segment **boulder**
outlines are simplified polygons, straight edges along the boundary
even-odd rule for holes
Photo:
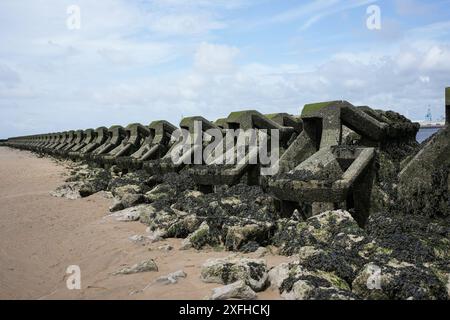
[[[123,207],[126,208],[132,207],[140,204],[144,202],[145,199],[143,194],[131,194],[131,193],[123,196],[120,201]]]
[[[239,258],[232,256],[222,259],[211,259],[205,262],[201,269],[201,277],[202,281],[210,283],[230,284],[237,281],[242,280],[256,292],[262,291],[266,288],[268,277],[267,267],[265,261],[261,259],[251,259]]]
[[[158,268],[156,264],[153,259],[149,259],[136,264],[130,267],[126,267],[119,270],[112,274],[117,275],[123,274],[124,275],[154,271],[158,271]]]
[[[297,263],[308,270],[317,271],[332,272],[342,279],[351,284],[351,283],[356,276],[360,266],[360,264],[354,264],[352,259],[348,259],[345,253],[322,249],[309,246],[306,246],[299,249],[298,258]]]
[[[146,200],[151,203],[156,201],[170,198],[174,196],[175,196],[175,190],[168,184],[163,183],[158,185],[151,190],[146,193],[145,196]]]
[[[82,180],[84,182],[80,188],[79,192],[82,197],[86,197],[96,193],[107,189],[111,176],[107,170],[99,168],[92,168],[89,175],[86,179]]]
[[[252,300],[257,298],[256,294],[244,281],[240,280],[228,285],[222,287],[214,288],[210,300],[222,300],[233,299]]]
[[[80,192],[79,192],[82,185],[82,183],[78,182],[69,182],[65,184],[58,187],[53,191],[50,192],[51,195],[55,197],[62,197],[68,199],[73,200],[81,198]]]
[[[116,212],[125,209],[122,203],[119,199],[115,198],[113,200],[113,204],[109,207],[109,211],[112,212]]]
[[[134,185],[125,185],[114,189],[113,194],[120,199],[124,198],[126,195],[131,194],[140,194],[142,193],[142,189],[140,186],[136,185],[132,184]]]
[[[141,216],[147,214],[150,210],[150,212],[154,209],[152,206],[148,205],[140,205],[138,206],[124,209],[109,215],[111,217],[115,217],[117,221],[127,222],[130,221],[135,221],[139,220]]]
[[[307,270],[297,262],[291,263],[284,263],[272,269],[269,273],[269,278],[271,282],[271,286],[278,289],[282,297],[289,300],[308,300],[312,299],[327,300],[340,300],[355,299],[356,297],[350,290],[349,285],[342,279],[337,276],[332,272],[325,272],[320,270],[314,271]]]
[[[187,274],[182,270],[178,270],[178,271],[168,274],[169,275],[162,276],[156,279],[157,284],[158,283],[161,283],[166,285],[171,284],[175,284],[177,283],[179,278],[186,278]]]
[[[179,238],[184,238],[198,229],[201,223],[201,221],[194,215],[188,215],[178,220],[168,227],[167,231],[167,235],[168,237]]]
[[[214,246],[220,244],[220,240],[216,234],[211,231],[210,227],[205,220],[194,232],[188,235],[188,237],[183,240],[182,245],[180,249],[183,250],[189,249],[191,248],[200,249],[206,245]]]
[[[233,226],[229,228],[225,239],[225,249],[232,251],[237,251],[243,247],[246,244],[252,241],[261,244],[267,243],[269,238],[272,225],[267,223],[265,224],[259,223],[261,224],[250,224],[242,226]]]
[[[352,284],[353,292],[365,299],[369,299],[422,300],[447,299],[448,295],[446,283],[435,274],[431,269],[424,266],[417,265],[393,259],[386,264],[380,265],[373,263],[367,263]]]
[[[311,246],[325,249],[329,249],[335,247],[340,250],[346,247],[345,250],[354,253],[364,244],[364,238],[365,234],[364,230],[360,228],[350,213],[344,210],[336,210],[332,211],[328,211],[312,217],[303,222],[291,220],[282,219],[278,221],[274,238],[274,243],[280,247],[281,254],[291,255],[297,252],[301,248],[305,246]]]

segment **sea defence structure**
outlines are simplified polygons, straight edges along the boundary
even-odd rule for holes
[[[185,172],[195,184],[197,189],[204,193],[214,193],[219,186],[229,186],[242,183],[259,186],[271,196],[281,215],[288,217],[297,210],[302,217],[307,218],[327,210],[344,209],[349,210],[360,225],[364,226],[369,215],[380,208],[384,193],[395,192],[384,188],[382,181],[392,181],[402,199],[412,198],[408,205],[418,209],[421,205],[417,199],[425,192],[441,192],[437,186],[435,170],[450,170],[450,88],[446,88],[445,95],[446,126],[420,146],[415,138],[420,126],[401,115],[391,111],[376,110],[366,106],[355,106],[346,101],[330,101],[305,105],[300,115],[296,116],[283,113],[263,114],[255,110],[232,112],[225,118],[210,121],[200,116],[182,118],[179,127],[193,140],[200,138],[200,142],[179,150],[183,135],[174,135],[178,128],[165,120],[154,121],[147,125],[135,123],[124,127],[116,125],[109,128],[88,129],[10,138],[0,144],[91,164],[124,172],[143,170],[152,175],[162,176],[167,173]],[[231,164],[210,162],[212,155],[196,158],[197,153],[203,154],[218,139],[225,140],[222,151],[236,153],[236,139],[226,140],[227,132],[239,130],[245,131],[252,129],[265,130],[267,146],[275,138],[271,132],[276,132],[277,148],[276,171],[272,174],[261,174],[270,166],[260,160],[259,149],[245,148],[246,156],[243,162]],[[450,179],[445,180],[439,184],[448,187]],[[218,135],[210,135],[213,128]]]
[[[240,163],[229,165],[225,164],[221,165],[214,165],[192,166],[189,170],[194,180],[202,192],[212,192],[215,185],[232,185],[238,183],[244,175],[249,185],[259,184],[261,164],[258,158],[259,150],[262,146],[258,144],[258,148],[251,149],[247,147],[247,157]],[[222,128],[225,130],[229,129],[238,130],[260,129],[266,130],[270,140],[270,130],[276,129],[279,134],[280,153],[286,148],[288,142],[294,135],[299,133],[302,127],[301,122],[286,114],[276,114],[265,116],[254,109],[245,111],[233,112],[226,118],[221,121]],[[235,144],[236,142],[234,138],[229,145],[224,144],[224,153],[230,152],[234,153],[232,158],[238,158],[235,154],[239,151]],[[250,161],[253,157],[256,161]]]
[[[209,141],[210,137],[206,132],[211,129],[220,129],[217,125],[200,116],[194,116],[192,117],[186,117],[181,120],[180,124],[180,128],[185,130],[193,141],[204,136],[200,144],[194,144],[185,149],[176,150],[179,145],[178,143],[185,138],[182,134],[178,137],[178,141],[174,141],[167,153],[160,158],[154,160],[144,161],[143,168],[148,172],[154,174],[176,172],[178,172],[184,168],[187,163],[195,163],[193,159],[196,153],[201,152],[205,146],[203,141]],[[174,153],[179,155],[178,159],[174,163],[173,158]],[[201,131],[198,138],[195,134],[196,128]]]
[[[399,175],[399,192],[402,197],[406,199],[404,205],[408,210],[415,211],[435,211],[446,210],[445,208],[450,205],[450,199],[447,204],[435,203],[431,206],[426,201],[433,202],[432,199],[438,196],[442,193],[447,193],[448,198],[448,189],[450,186],[450,129],[450,88],[446,88],[445,109],[446,107],[446,120],[445,127],[424,142],[422,147],[415,155],[411,156],[405,160],[402,166],[403,168]]]

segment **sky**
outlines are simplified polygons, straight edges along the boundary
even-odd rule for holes
[[[450,84],[450,0],[236,0],[1,0],[0,5],[0,138],[32,134],[91,128],[138,122],[146,125],[155,120],[167,120],[177,125],[182,117],[200,115],[210,120],[225,117],[232,111],[254,109],[264,113],[285,112],[298,115],[305,103],[333,100],[346,100],[355,105],[366,105],[379,109],[398,111],[413,120],[424,119],[429,107],[435,121],[444,115],[444,88]]]

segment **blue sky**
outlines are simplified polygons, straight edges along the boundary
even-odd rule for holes
[[[138,122],[147,124],[154,120],[165,119],[177,124],[182,116],[202,115],[211,120],[226,116],[233,110],[256,109],[264,113],[283,112],[298,114],[305,103],[338,99],[344,99],[354,104],[398,111],[413,119],[423,119],[429,106],[435,119],[440,118],[444,111],[444,87],[450,85],[450,0],[393,0],[381,1],[359,0],[142,0],[131,1],[113,0],[90,1],[86,0],[1,0],[0,5],[0,137],[4,137]],[[368,18],[367,7],[377,5],[381,13],[381,30],[368,30],[366,23]],[[75,4],[80,10],[80,30],[67,28],[67,8]]]

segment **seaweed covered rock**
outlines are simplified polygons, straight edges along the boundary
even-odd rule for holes
[[[77,182],[68,182],[60,186],[59,186],[54,190],[50,192],[50,195],[57,197],[73,200],[80,198],[81,198],[80,191],[79,193],[81,186],[84,184],[81,182],[75,181]]]
[[[393,258],[412,263],[424,263],[450,259],[450,218],[438,219],[420,215],[415,215],[394,211],[387,211],[370,215],[366,228],[368,236],[376,242],[378,248],[381,247],[385,248],[384,254],[378,254],[375,261],[384,262]]]
[[[149,174],[142,170],[137,170],[139,171],[130,172],[124,175],[120,175],[115,177],[111,179],[108,185],[108,190],[112,192],[113,194],[122,192],[118,189],[127,186],[137,186],[140,191],[135,193],[141,193],[143,194],[150,190],[152,186],[152,182],[151,178],[152,178]]]
[[[276,232],[274,236],[274,244],[278,245],[282,253],[289,255],[296,253],[302,246],[311,246],[328,249],[335,247],[342,247],[344,242],[348,252],[354,252],[358,250],[364,240],[365,233],[358,225],[349,212],[342,210],[337,210],[333,211],[328,211],[310,218],[305,221],[299,221],[283,219],[278,221]]]
[[[99,168],[94,168],[91,173],[90,176],[83,180],[83,184],[80,189],[80,194],[82,197],[86,197],[96,193],[107,189],[111,177],[110,173],[106,170]]]
[[[201,281],[224,284],[230,284],[240,280],[244,282],[256,292],[262,291],[266,288],[268,277],[268,270],[265,261],[261,259],[248,259],[231,256],[223,259],[210,259],[203,264],[201,271]]]
[[[283,298],[291,300],[321,300],[325,299],[330,300],[348,300],[358,298],[351,291],[349,285],[342,279],[330,272],[319,271],[312,271],[308,270],[297,262],[280,264],[269,271],[269,277],[273,287],[277,288]]]
[[[363,263],[363,259],[348,258],[348,256],[343,251],[331,250],[325,250],[308,246],[300,248],[297,261],[299,265],[309,270],[319,270],[324,272],[333,273],[337,276],[345,281],[350,285],[356,276]]]
[[[353,291],[364,299],[399,299],[403,300],[410,299],[419,300],[442,299],[448,299],[446,284],[430,269],[423,266],[399,261],[394,259],[383,265],[378,265],[371,263],[366,265],[352,284]]]
[[[232,251],[237,251],[243,248],[247,243],[254,242],[260,245],[263,245],[269,241],[271,232],[273,225],[269,223],[255,223],[242,226],[235,226],[229,227],[226,235],[225,242],[225,248]]]
[[[201,220],[197,217],[195,215],[189,214],[181,218],[172,224],[167,228],[167,237],[176,238],[184,238],[195,231],[200,226],[201,222]]]
[[[220,239],[217,233],[212,230],[205,220],[199,227],[199,228],[190,234],[189,234],[187,238],[183,240],[181,249],[187,249],[191,248],[200,249],[207,245],[211,246],[220,245]]]
[[[128,208],[140,204],[144,202],[144,196],[141,191],[143,191],[141,186],[134,184],[129,185],[125,185],[120,187],[115,188],[113,192],[112,192],[115,197],[115,201],[114,205],[110,209],[110,211],[114,211],[118,209]]]
[[[189,237],[185,242],[186,248],[200,248],[206,245],[213,246],[223,244],[230,250],[253,251],[259,247],[269,244],[276,220],[278,216],[273,205],[273,200],[257,186],[238,185],[231,187],[219,187],[216,193],[207,194],[184,188],[191,185],[186,184],[180,188],[175,188],[169,183],[158,184],[144,196],[155,208],[171,218],[162,223],[158,220],[159,228],[165,229],[169,237]],[[154,216],[151,223],[148,219],[143,219],[144,224],[148,222],[156,228],[156,221]],[[196,230],[202,222],[204,228]]]
[[[111,177],[110,173],[108,171],[101,168],[92,168],[87,165],[83,164],[84,165],[75,166],[73,167],[69,178],[66,179],[67,184],[61,186],[61,190],[67,189],[67,192],[70,188],[73,192],[72,196],[77,195],[77,196],[73,198],[86,197],[101,191],[106,190]]]

